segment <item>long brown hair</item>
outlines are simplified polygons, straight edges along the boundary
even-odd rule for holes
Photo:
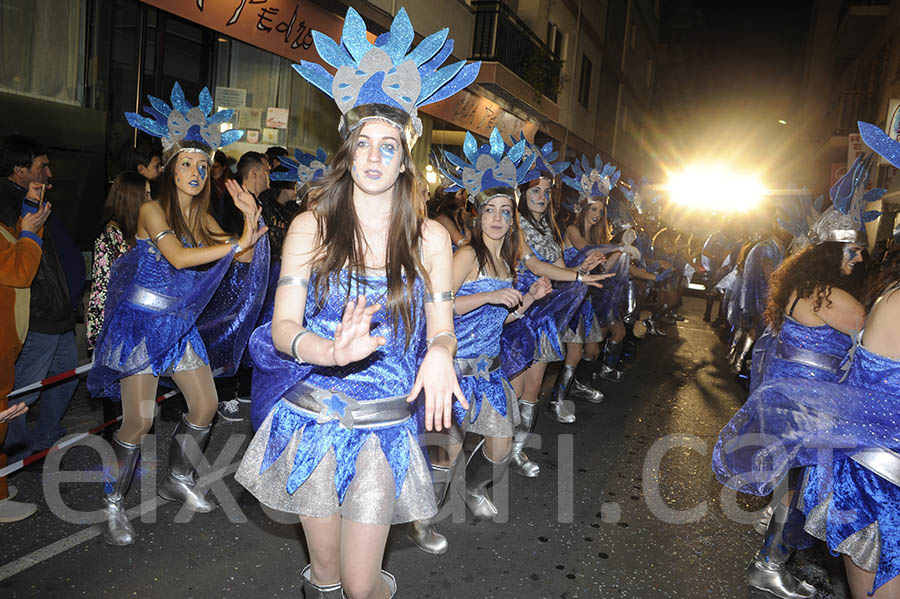
[[[575,218],[573,223],[584,238],[589,244],[596,245],[608,242],[608,227],[605,206],[601,212],[601,217],[596,224],[588,227],[587,220],[587,214],[592,204],[583,200],[578,200],[582,206]]]
[[[333,156],[330,173],[322,181],[319,194],[311,204],[317,220],[317,240],[316,255],[310,270],[315,273],[314,296],[318,306],[324,305],[333,277],[336,282],[342,269],[346,268],[351,280],[362,281],[365,270],[365,239],[352,201],[354,184],[350,173],[355,147],[364,124],[352,132]],[[396,334],[400,316],[404,325],[407,345],[411,339],[412,305],[416,276],[422,276],[429,290],[430,281],[421,259],[422,229],[425,216],[425,205],[418,187],[419,178],[406,141],[401,134],[403,172],[399,173],[394,189],[387,235],[386,261],[387,295],[386,307],[392,317],[394,334]],[[348,284],[346,292],[349,300],[350,288]]]
[[[518,205],[518,212],[537,229],[542,232],[545,226],[549,227],[551,233],[558,244],[562,247],[562,238],[556,221],[554,204],[552,196],[547,202],[547,207],[543,214],[543,223],[538,220],[528,207],[527,203],[526,194],[527,190],[539,184],[540,179],[545,177],[541,177],[518,186],[518,189],[520,197]],[[553,192],[552,181],[551,182],[551,197]]]
[[[517,267],[520,257],[522,243],[520,239],[521,235],[516,208],[515,198],[510,197],[513,213],[510,223],[510,227],[505,236],[501,247],[500,256],[508,272],[512,277],[514,285],[517,279]],[[495,262],[494,258],[484,241],[482,223],[481,211],[479,208],[478,215],[474,222],[472,233],[472,239],[468,242],[475,252],[480,273],[484,268],[489,261],[496,274],[500,275],[502,271]]]
[[[843,244],[836,242],[826,242],[808,247],[787,258],[770,276],[770,288],[765,315],[766,322],[776,330],[780,327],[789,308],[788,301],[792,293],[796,292],[798,298],[813,298],[813,311],[818,312],[824,303],[827,308],[831,306],[830,294],[833,288],[837,287],[857,297],[859,291],[854,288],[851,278],[842,274]]]
[[[210,203],[210,186],[211,176],[207,176],[201,192],[190,201],[194,207],[188,223],[183,217],[178,199],[177,189],[174,178],[174,161],[178,160],[178,153],[167,162],[161,177],[160,191],[158,198],[166,216],[166,220],[180,241],[186,241],[196,248],[198,245],[209,246],[221,243],[222,239],[214,234],[208,225],[208,219]]]
[[[126,243],[130,247],[134,246],[140,208],[146,197],[146,190],[147,180],[137,172],[131,171],[124,171],[115,178],[105,201],[104,208],[104,222],[114,221],[120,230]]]

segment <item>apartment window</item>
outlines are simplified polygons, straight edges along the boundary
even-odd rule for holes
[[[546,41],[547,45],[555,56],[561,57],[562,53],[563,39],[563,35],[556,24],[548,21],[548,27]]]
[[[586,108],[590,108],[590,95],[592,68],[592,64],[589,58],[583,53],[579,81],[578,102]]]

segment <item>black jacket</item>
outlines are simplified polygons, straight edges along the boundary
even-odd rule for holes
[[[40,265],[31,286],[29,331],[47,334],[61,334],[74,329],[75,323],[74,314],[70,298],[69,286],[49,227],[45,226],[42,237],[43,241]],[[15,227],[21,212],[21,207],[25,194],[25,190],[5,177],[0,184],[0,222],[9,227]]]

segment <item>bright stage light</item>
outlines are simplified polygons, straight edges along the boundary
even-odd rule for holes
[[[691,165],[680,173],[672,173],[669,178],[668,188],[672,202],[689,208],[722,212],[742,212],[754,208],[766,194],[766,188],[754,175],[736,172],[723,165],[717,164]]]

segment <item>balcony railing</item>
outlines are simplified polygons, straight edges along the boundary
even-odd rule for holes
[[[540,38],[523,22],[514,13],[506,4],[497,0],[474,0],[472,4],[475,14],[475,26],[472,55],[472,60],[495,61],[501,63],[547,98],[555,102],[559,92],[562,62]]]

